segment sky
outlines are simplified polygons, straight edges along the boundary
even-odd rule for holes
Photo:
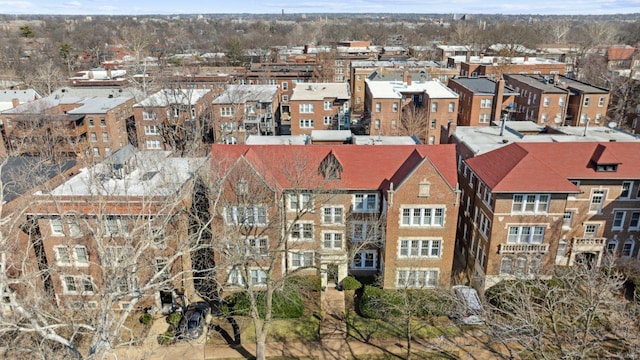
[[[46,0],[0,0],[0,14],[55,14],[78,15],[133,15],[156,14],[209,14],[232,13],[263,13],[280,14],[282,10],[286,13],[399,13],[488,14],[528,14],[561,15],[640,13],[640,0],[465,0],[309,0],[244,0],[238,1],[216,0],[96,0],[89,1]]]

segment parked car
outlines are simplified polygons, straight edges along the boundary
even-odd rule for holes
[[[484,310],[477,292],[475,289],[468,286],[461,285],[457,285],[452,287],[455,297],[456,311],[450,315],[453,318],[458,320],[466,325],[477,325],[485,323],[484,316]]]
[[[196,302],[189,305],[183,315],[178,326],[178,338],[183,339],[197,339],[203,334],[206,324],[206,318],[209,314],[211,309],[207,302]]]

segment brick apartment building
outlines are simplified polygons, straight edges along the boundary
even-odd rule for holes
[[[458,118],[457,125],[464,126],[476,126],[489,125],[494,121],[502,120],[503,113],[511,105],[515,103],[515,99],[519,96],[519,93],[509,86],[505,86],[505,80],[494,81],[485,77],[472,78],[464,77],[449,80],[448,87],[459,95]]]
[[[364,121],[369,125],[365,132],[369,135],[415,135],[430,144],[440,144],[440,128],[451,122],[456,123],[458,103],[458,95],[438,81],[434,80],[421,82],[412,80],[408,73],[404,73],[404,81],[374,81],[366,80],[366,94],[365,98]],[[403,129],[402,121],[409,123],[418,124],[413,128],[420,133],[412,134],[406,134],[407,129]]]
[[[224,237],[224,243],[233,247],[217,253],[216,263],[227,268],[219,280],[232,285],[260,284],[266,280],[266,266],[271,263],[278,267],[271,274],[310,272],[321,276],[325,286],[329,280],[339,282],[348,274],[369,276],[380,275],[384,288],[449,286],[458,206],[454,147],[446,145],[430,146],[376,146],[322,145],[306,146],[284,145],[250,146],[213,145],[212,152],[218,155],[212,161],[213,172],[225,178],[219,208],[211,210],[216,217],[213,234]],[[375,159],[377,166],[371,167],[364,158]]]
[[[275,85],[230,85],[222,94],[212,101],[212,116],[213,136],[216,143],[243,143],[247,135],[279,135],[281,131],[281,124],[279,100],[279,87]]]
[[[562,62],[544,58],[525,56],[519,57],[486,56],[482,55],[476,56],[467,55],[463,56],[452,56],[447,59],[447,68],[454,68],[459,70],[461,76],[472,77],[485,76],[494,79],[496,79],[505,74],[540,74],[544,75],[561,74],[566,74],[572,72],[572,67]]]
[[[350,95],[348,83],[297,83],[294,88],[289,102],[291,114],[291,135],[299,135],[303,134],[310,135],[312,130],[340,130],[349,129],[350,123]]]
[[[458,230],[458,266],[479,288],[487,288],[502,280],[514,277],[531,277],[549,274],[554,265],[570,266],[578,262],[588,262],[599,265],[607,259],[607,254],[626,259],[633,259],[638,257],[637,232],[640,227],[639,155],[640,145],[637,141],[629,143],[609,142],[513,143],[465,160],[459,159],[459,179],[461,188],[460,223]]]
[[[595,86],[559,75],[548,76],[540,75],[505,75],[505,81],[522,95],[516,99],[516,107],[513,120],[530,120],[539,123],[562,124],[579,126],[588,121],[597,126],[606,125],[604,120],[606,116],[609,102],[609,90]]]

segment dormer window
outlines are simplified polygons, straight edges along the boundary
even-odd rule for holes
[[[343,170],[342,166],[338,160],[332,152],[324,158],[320,164],[318,171],[324,178],[326,180],[337,180],[341,178],[341,174]]]
[[[599,172],[616,172],[617,170],[618,164],[599,164],[597,165],[596,166],[596,171]]]

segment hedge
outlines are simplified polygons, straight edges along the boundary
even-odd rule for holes
[[[359,306],[360,314],[364,317],[375,319],[387,319],[402,316],[406,310],[411,311],[414,316],[425,318],[445,315],[452,308],[453,302],[450,293],[441,290],[429,289],[393,290],[384,290],[367,284],[359,301]]]
[[[277,291],[273,293],[272,306],[272,314],[273,318],[298,318],[302,316],[305,308],[302,300],[297,292],[291,291],[285,293],[281,291]],[[228,298],[222,310],[226,315],[231,316],[235,315],[240,316],[250,316],[250,304],[249,299],[245,293],[236,293]],[[261,317],[265,316],[265,292],[255,292],[259,313]]]
[[[348,276],[343,279],[342,284],[342,288],[345,290],[354,290],[358,289],[362,287],[362,283],[353,277],[352,276]]]

